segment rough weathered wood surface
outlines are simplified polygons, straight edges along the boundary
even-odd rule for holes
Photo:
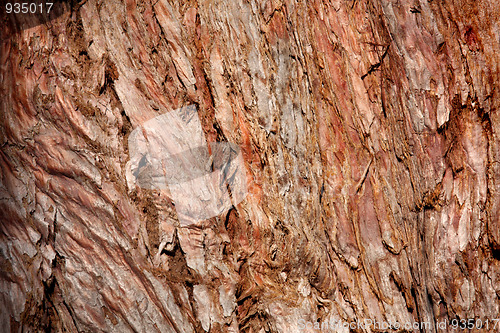
[[[0,323],[2,331],[169,332],[297,332],[305,321],[360,322],[365,319],[406,323],[472,318],[498,319],[500,290],[500,119],[499,109],[500,3],[496,0],[364,0],[256,1],[236,0],[144,1],[88,0],[68,6],[63,14],[47,23],[21,29],[12,21],[2,23],[0,65],[0,166]],[[135,127],[160,114],[195,103],[208,141],[231,141],[241,146],[250,182],[248,198],[227,214],[194,226],[180,228],[171,199],[163,192],[128,187],[124,173],[128,157],[127,136]],[[433,324],[423,332],[439,331]]]

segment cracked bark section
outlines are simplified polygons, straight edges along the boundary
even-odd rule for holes
[[[291,1],[103,1],[68,2],[51,21],[36,25],[7,20],[1,32],[0,71],[0,170],[0,324],[6,331],[205,332],[297,332],[303,322],[361,322],[366,319],[404,323],[432,322],[425,332],[439,332],[434,322],[449,319],[495,319],[499,313],[500,281],[500,168],[498,95],[500,44],[499,2],[487,1]],[[186,105],[196,104],[207,141],[229,141],[239,145],[247,168],[249,196],[226,214],[190,227],[180,227],[169,191],[128,188],[125,177],[130,131],[151,118]]]

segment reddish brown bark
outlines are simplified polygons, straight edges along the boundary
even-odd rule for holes
[[[201,1],[86,1],[65,6],[58,16],[40,24],[28,24],[9,19],[1,31],[0,86],[1,102],[0,261],[0,322],[5,331],[26,331],[296,332],[308,322],[365,322],[431,323],[423,332],[441,332],[436,322],[455,319],[496,319],[500,311],[499,126],[500,3],[494,0],[424,1]],[[230,141],[240,145],[249,177],[249,195],[230,212],[196,225],[180,227],[169,192],[134,188],[127,183],[128,134],[147,120],[189,104],[196,104],[207,141]],[[361,326],[357,331],[372,332],[374,327]]]

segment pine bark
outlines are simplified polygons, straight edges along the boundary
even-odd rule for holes
[[[65,3],[58,15],[46,21],[22,20],[2,15],[0,67],[0,173],[0,325],[4,331],[107,332],[297,332],[308,323],[358,323],[352,332],[375,332],[377,327],[362,324],[368,319],[382,323],[422,323],[405,331],[445,332],[435,323],[472,318],[491,321],[489,329],[476,327],[471,331],[489,332],[500,311],[500,117],[499,112],[500,2],[493,0],[407,0],[389,1],[367,0],[256,1],[230,0],[88,1]],[[230,141],[240,146],[248,173],[248,197],[228,213],[189,227],[180,227],[171,198],[165,192],[130,187],[126,180],[129,133],[147,120],[180,107],[196,104],[207,141]]]

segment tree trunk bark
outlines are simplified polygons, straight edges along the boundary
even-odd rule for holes
[[[45,19],[2,13],[0,66],[1,112],[0,249],[0,324],[5,331],[89,332],[315,332],[317,327],[334,332],[448,332],[463,319],[475,319],[471,332],[489,332],[499,330],[500,262],[500,116],[499,112],[500,2],[493,0],[405,0],[393,1],[361,0],[262,1],[224,0],[149,1],[87,0],[61,4],[56,15]],[[188,105],[195,105],[207,142],[227,141],[239,145],[247,179],[247,197],[227,212],[191,225],[180,224],[175,203],[169,190],[143,188],[130,183],[127,168],[131,158],[129,136],[149,120]]]

